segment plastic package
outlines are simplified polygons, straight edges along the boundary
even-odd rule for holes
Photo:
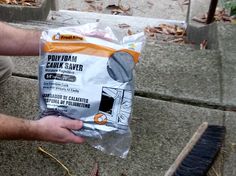
[[[133,71],[135,64],[139,61],[140,53],[145,41],[144,32],[129,36],[125,36],[110,27],[97,23],[91,23],[86,25],[51,29],[43,32],[41,38],[41,48],[40,53],[41,59],[39,67],[39,88],[41,117],[48,115],[55,115],[62,116],[73,119],[78,119],[83,121],[83,128],[78,131],[72,131],[77,135],[85,137],[92,146],[109,154],[118,156],[124,158],[127,156],[130,146],[131,140],[131,132],[129,126],[132,108],[132,102],[134,91],[134,82]]]

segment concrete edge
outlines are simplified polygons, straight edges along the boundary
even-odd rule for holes
[[[32,6],[27,6],[9,5],[0,5],[0,20],[6,21],[9,22],[19,21],[38,20],[46,20],[47,17],[51,8],[51,1],[49,0],[43,0],[42,4],[38,7]]]
[[[189,24],[186,31],[187,33],[187,37],[188,41],[192,42],[199,48],[200,43],[204,40],[207,40],[207,49],[211,49],[218,50],[219,48],[218,36],[217,31],[217,27],[218,23],[216,22],[213,23],[202,27],[197,27],[193,25]]]
[[[85,20],[88,22],[96,22],[98,21],[106,23],[107,22],[111,23],[112,25],[116,24],[120,24],[124,23],[128,24],[133,27],[140,28],[138,29],[143,28],[149,26],[157,26],[160,24],[165,23],[170,24],[174,24],[184,28],[187,26],[185,21],[173,20],[162,19],[152,18],[143,17],[127,16],[113,15],[107,14],[103,14],[91,12],[70,11],[68,10],[60,10],[58,11],[51,11],[48,18],[48,22],[54,21],[55,23],[55,20],[51,20],[50,16],[51,17],[53,16],[57,18],[62,18],[62,16],[66,17],[68,19],[63,19],[61,20],[65,22],[65,24],[71,24],[75,23],[78,25]],[[77,22],[79,21],[80,23]]]
[[[187,37],[188,41],[192,42],[197,45],[199,46],[199,45],[203,40],[207,40],[209,42],[207,43],[208,49],[218,49],[217,32],[216,34],[217,29],[217,25],[218,24],[214,23],[207,25],[208,24],[199,23],[193,20],[194,17],[198,17],[200,14],[200,16],[208,12],[211,0],[190,0],[190,2],[187,14],[186,21],[188,25],[187,26],[187,31],[186,29],[187,35]]]

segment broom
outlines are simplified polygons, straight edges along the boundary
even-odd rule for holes
[[[206,176],[207,173],[211,167],[215,159],[221,148],[223,143],[226,130],[224,126],[214,125],[210,125],[209,126],[207,122],[204,122],[198,129],[190,140],[174,162],[166,173],[165,176]]]

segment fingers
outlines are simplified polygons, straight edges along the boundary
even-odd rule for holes
[[[71,143],[81,144],[81,143],[85,142],[85,139],[74,135],[73,133],[71,136],[70,142],[71,140]]]
[[[83,122],[78,120],[65,119],[61,119],[63,120],[63,123],[62,128],[64,128],[68,129],[70,133],[69,139],[66,140],[72,142],[70,143],[75,143],[79,144],[84,142],[85,140],[84,138],[77,136],[69,130],[79,130],[83,127]]]
[[[83,122],[78,120],[65,119],[61,119],[63,120],[62,123],[62,127],[65,128],[72,130],[78,130],[82,128],[83,126]]]
[[[56,116],[48,116],[38,120],[38,124],[39,124],[42,126],[35,129],[41,129],[40,134],[41,132],[40,136],[41,136],[40,140],[55,142],[62,143],[75,143],[79,144],[84,142],[86,140],[81,137],[75,135],[71,130],[80,130],[83,126],[83,125],[82,121],[69,119],[66,118],[61,116],[60,117]]]

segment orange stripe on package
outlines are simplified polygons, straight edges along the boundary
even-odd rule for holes
[[[78,131],[72,131],[74,134],[85,137],[92,146],[101,150],[109,154],[118,156],[124,158],[127,156],[130,146],[131,138],[131,133],[129,125],[132,108],[132,102],[134,91],[134,81],[133,72],[135,64],[139,62],[140,53],[144,45],[145,40],[144,33],[139,33],[128,36],[124,36],[118,31],[100,23],[93,23],[80,26],[66,27],[47,30],[42,33],[40,53],[41,59],[39,66],[39,81],[40,103],[41,117],[49,115],[57,115],[72,119],[78,119],[83,121],[83,128]]]

